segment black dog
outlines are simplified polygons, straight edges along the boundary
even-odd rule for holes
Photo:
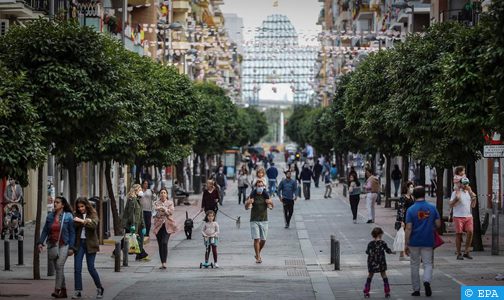
[[[191,239],[192,234],[192,230],[194,226],[193,221],[192,219],[188,218],[188,213],[186,210],[186,219],[184,223],[184,228],[185,234],[187,239]]]

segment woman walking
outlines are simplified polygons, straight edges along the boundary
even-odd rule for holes
[[[395,229],[398,231],[402,229],[405,230],[406,218],[406,213],[408,208],[412,206],[415,202],[413,195],[414,186],[413,182],[409,181],[402,185],[401,196],[398,202],[397,214],[396,218]],[[404,260],[408,259],[404,256],[404,249],[406,245],[402,244],[399,260]]]
[[[360,188],[360,183],[358,179],[352,174],[350,174],[349,179],[349,200],[351,208],[353,219],[353,223],[356,224],[357,222],[357,217],[358,207],[360,200],[361,189]]]
[[[56,272],[55,289],[51,296],[55,298],[68,298],[67,294],[64,273],[64,266],[68,256],[72,256],[74,252],[73,248],[75,243],[75,230],[72,211],[71,207],[66,198],[60,196],[55,198],[54,203],[54,211],[48,214],[46,220],[44,227],[38,242],[38,251],[41,252],[43,250],[44,244],[47,240],[49,254],[48,255],[49,262],[53,265]]]
[[[95,263],[96,253],[99,252],[99,245],[97,233],[97,228],[99,221],[96,211],[85,197],[81,197],[76,200],[75,207],[75,214],[74,221],[76,232],[76,245],[75,243],[76,254],[74,260],[74,275],[75,291],[72,299],[81,299],[83,287],[82,280],[82,267],[84,256],[86,257],[87,268],[94,282],[97,289],[97,299],[103,298],[104,289],[101,283],[99,275],[95,267]]]
[[[168,267],[166,266],[168,251],[168,243],[170,235],[176,232],[176,227],[175,222],[173,218],[173,214],[175,209],[174,202],[168,198],[168,191],[164,186],[159,193],[159,200],[154,202],[154,223],[153,230],[158,242],[159,252],[161,263],[160,269],[165,269]]]
[[[141,252],[136,256],[136,260],[148,259],[148,255],[145,251],[143,245],[144,237],[146,233],[146,230],[143,212],[143,208],[141,204],[140,200],[143,195],[142,187],[138,184],[133,184],[133,185],[128,193],[128,197],[126,205],[123,213],[122,220],[124,228],[127,233],[136,233],[138,237],[139,246]]]
[[[378,194],[380,190],[379,182],[378,178],[374,174],[372,168],[366,168],[366,175],[367,179],[365,187],[366,189],[366,203],[368,219],[367,223],[374,223],[375,217],[375,203],[378,197]]]
[[[248,173],[247,169],[245,165],[242,165],[241,169],[239,170],[237,180],[238,178],[238,204],[241,204],[242,201],[245,202],[246,198],[246,191],[248,187],[250,184],[248,177]]]
[[[204,190],[202,198],[201,211],[204,211],[205,213],[210,210],[214,211],[217,216],[217,214],[218,209],[219,193],[215,187],[214,181],[212,180],[207,180],[206,189]]]

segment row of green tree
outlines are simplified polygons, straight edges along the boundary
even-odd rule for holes
[[[27,184],[27,170],[39,168],[37,219],[36,233],[40,231],[40,218],[43,193],[43,164],[49,154],[55,155],[59,163],[69,171],[70,199],[75,199],[77,191],[77,167],[80,162],[91,162],[99,164],[105,169],[105,179],[111,203],[115,235],[122,231],[110,175],[112,161],[129,165],[162,167],[176,164],[190,154],[191,150],[201,156],[217,154],[229,147],[257,143],[267,130],[265,116],[253,108],[239,108],[234,105],[223,89],[211,83],[192,83],[187,76],[179,74],[176,69],[165,66],[126,50],[120,43],[105,35],[71,21],[53,21],[38,19],[25,27],[15,26],[0,38],[0,178],[11,177],[18,179],[23,186]]]
[[[504,1],[494,1],[488,13],[484,13],[478,25],[470,27],[454,22],[433,25],[423,34],[409,35],[405,42],[393,48],[371,54],[354,71],[340,78],[332,104],[326,108],[297,107],[289,121],[285,132],[299,144],[310,143],[321,153],[328,153],[332,148],[341,157],[348,152],[373,153],[380,152],[386,156],[386,169],[390,171],[390,159],[395,156],[412,157],[426,165],[433,166],[439,170],[450,169],[456,165],[467,165],[467,171],[475,191],[475,163],[480,157],[485,140],[483,133],[504,132]],[[475,220],[475,249],[482,250],[479,211],[477,207],[473,212]],[[437,209],[443,214],[443,172],[438,171]],[[387,196],[390,196],[390,173],[388,172],[386,182]],[[407,159],[406,164],[402,175],[407,176]]]

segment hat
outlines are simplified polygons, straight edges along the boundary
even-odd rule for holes
[[[461,182],[462,185],[469,185],[470,182],[468,178],[467,177],[463,177],[465,178],[462,178],[460,182]]]

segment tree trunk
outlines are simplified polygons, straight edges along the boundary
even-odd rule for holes
[[[180,160],[176,165],[176,178],[179,184],[179,186],[183,187],[185,185],[184,174],[184,160]]]
[[[453,185],[453,168],[451,167],[447,169],[447,182],[445,190],[444,188],[445,196],[446,198],[450,198],[451,196]]]
[[[44,165],[38,167],[38,171],[37,194],[37,202],[36,219],[34,239],[33,264],[33,279],[37,280],[41,280],[40,271],[40,256],[37,243],[40,235],[41,229],[42,204],[43,200],[43,195],[45,190],[43,186],[44,184],[43,179],[44,171]]]
[[[479,201],[477,197],[476,203],[476,207],[472,209],[473,220],[474,226],[473,240],[472,241],[473,251],[484,251],[482,240],[482,234],[480,218],[479,205]],[[469,178],[472,191],[477,195],[478,194],[477,190],[476,177],[476,163],[473,161],[467,165],[467,177]]]
[[[443,212],[444,188],[443,190],[444,182],[444,168],[438,167],[436,167],[437,175],[437,179],[436,200],[436,207],[440,216],[441,220],[443,217]]]
[[[111,208],[113,221],[114,233],[115,236],[119,236],[122,235],[122,226],[118,211],[117,204],[113,188],[111,176],[111,162],[107,161],[105,165],[105,177],[106,185],[110,201]]]
[[[386,183],[385,187],[386,191],[385,194],[385,198],[388,199],[391,197],[391,174],[390,170],[391,166],[391,155],[387,154],[385,154],[386,160],[386,164],[385,169],[386,167]]]
[[[135,176],[134,182],[138,184],[141,184],[141,171],[143,164],[139,163],[136,163]]]
[[[425,186],[426,185],[425,168],[425,164],[422,160],[420,163],[420,184],[421,186]]]
[[[75,207],[75,201],[77,197],[77,164],[76,159],[74,155],[69,155],[66,160],[65,162],[65,166],[68,171],[69,181],[69,199],[71,207]]]
[[[347,174],[345,174],[345,162],[344,157],[346,157],[346,154],[344,153],[338,153],[337,158],[338,156],[338,164],[337,162],[339,176],[340,178],[343,177],[345,178],[345,182],[346,182],[346,178],[348,178]],[[358,181],[358,178],[357,179]]]
[[[403,184],[407,182],[409,179],[409,158],[407,155],[403,155],[405,156],[402,156],[402,178]]]

